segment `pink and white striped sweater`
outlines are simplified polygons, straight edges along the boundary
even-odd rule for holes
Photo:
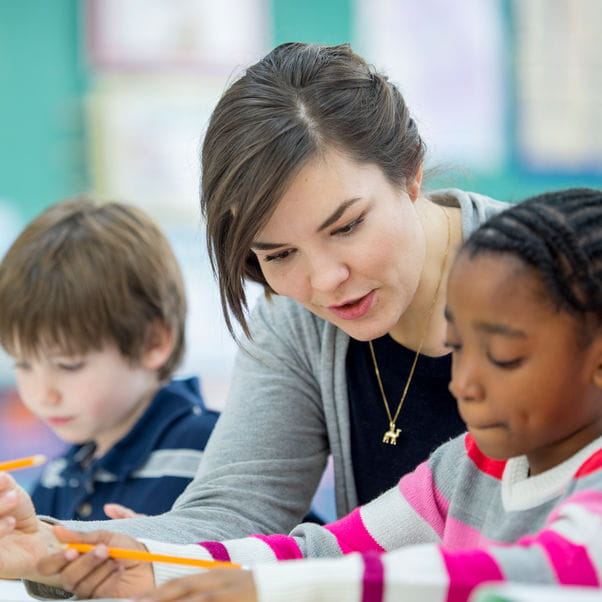
[[[601,587],[602,581],[602,436],[561,465],[529,478],[526,457],[500,461],[490,460],[479,451],[471,435],[463,435],[439,447],[428,460],[377,499],[324,527],[309,523],[298,526],[288,535],[258,535],[222,542],[207,542],[186,546],[142,540],[152,552],[208,559],[229,560],[251,566],[261,602],[283,600],[294,602],[324,600],[374,602],[393,600],[464,602],[476,586],[487,581],[512,581]],[[157,584],[199,569],[157,563],[154,567]],[[303,562],[274,563],[275,560],[312,558]]]

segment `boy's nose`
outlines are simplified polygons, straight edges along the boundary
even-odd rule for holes
[[[38,392],[38,401],[41,405],[48,406],[52,406],[57,405],[61,401],[61,397],[60,393],[57,388],[53,385],[48,383],[44,383],[40,388]]]

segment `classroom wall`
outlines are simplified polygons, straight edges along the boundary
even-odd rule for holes
[[[241,0],[127,0],[0,0],[0,253],[4,251],[26,221],[55,200],[88,191],[141,204],[163,225],[183,266],[190,306],[189,347],[181,373],[200,373],[209,406],[222,407],[235,348],[223,325],[216,289],[205,255],[197,198],[199,141],[211,110],[229,80],[275,45],[290,40],[335,44],[348,42],[398,84],[414,114],[428,146],[429,187],[452,186],[474,190],[511,202],[554,187],[583,186],[602,187],[601,111],[602,85],[598,64],[601,49],[602,5],[596,0],[487,0],[420,0]],[[0,458],[9,452],[11,419],[22,434],[21,442],[45,436],[49,449],[58,443],[23,411],[14,395],[10,361],[0,353]]]

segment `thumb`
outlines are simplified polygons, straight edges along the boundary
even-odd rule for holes
[[[84,532],[74,531],[60,525],[53,525],[53,533],[60,542],[66,543],[70,542],[85,543],[95,545],[103,543],[107,543],[111,535],[111,533],[107,531],[98,531]]]

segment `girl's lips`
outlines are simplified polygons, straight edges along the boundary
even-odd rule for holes
[[[349,304],[329,306],[329,310],[337,317],[344,320],[351,320],[360,318],[367,314],[367,313],[371,308],[374,302],[376,292],[374,289],[373,291]]]

